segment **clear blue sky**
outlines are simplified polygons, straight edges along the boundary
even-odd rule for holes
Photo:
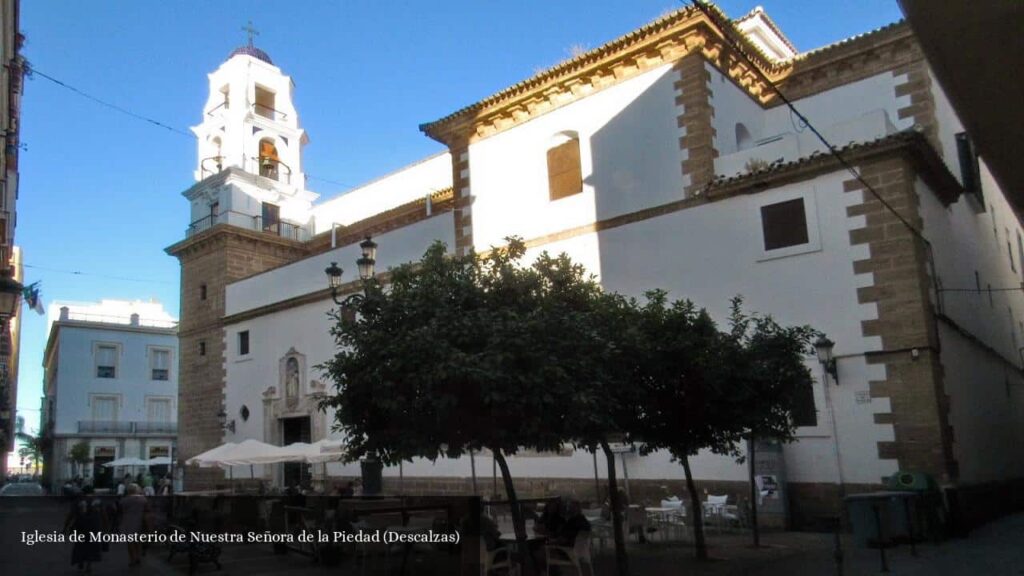
[[[592,49],[681,5],[667,0],[562,0],[398,2],[141,1],[71,2],[64,0],[23,0],[21,27],[27,38],[23,53],[35,68],[93,96],[185,131],[199,121],[207,90],[207,77],[246,36],[240,29],[250,18],[261,33],[255,41],[294,81],[300,121],[311,137],[303,159],[310,187],[326,198],[441,149],[420,133],[417,125],[443,116],[566,58],[574,44]],[[117,113],[39,77],[26,82],[22,114],[21,180],[16,241],[24,250],[27,282],[42,281],[44,301],[157,298],[176,316],[179,307],[178,264],[162,250],[182,238],[189,219],[187,202],[179,194],[191,184],[196,154],[193,139]],[[800,50],[812,49],[900,19],[895,0],[763,0],[764,8]],[[26,309],[22,343],[18,406],[31,431],[37,429],[46,320]],[[755,7],[754,1],[723,0],[718,3],[733,18]]]

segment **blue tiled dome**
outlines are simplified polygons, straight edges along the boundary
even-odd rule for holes
[[[267,53],[260,49],[253,46],[246,45],[235,49],[228,57],[229,60],[236,55],[247,55],[270,64],[274,64]]]

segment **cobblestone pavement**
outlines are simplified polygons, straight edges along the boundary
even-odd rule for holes
[[[709,535],[711,562],[696,562],[691,549],[686,543],[654,541],[643,545],[629,544],[632,575],[752,576],[837,575],[830,534],[778,532],[764,535],[762,548],[752,549],[748,535]],[[971,534],[969,538],[918,546],[918,557],[912,557],[907,546],[888,551],[890,573],[897,576],[1024,575],[1024,514],[1018,514],[982,527]],[[7,576],[75,574],[70,562],[71,544],[40,544],[30,547],[22,543],[21,531],[60,531],[67,505],[53,500],[9,498],[0,500],[0,571]],[[222,570],[218,572],[212,565],[201,565],[197,573],[227,576],[358,574],[399,574],[400,555],[394,555],[389,561],[377,560],[365,566],[350,558],[333,567],[322,566],[301,555],[276,555],[270,545],[227,545],[221,558]],[[129,568],[126,547],[114,544],[92,571],[97,576],[128,574],[157,576],[189,574],[187,558],[179,555],[169,562],[164,546],[151,548],[140,567]],[[458,574],[458,559],[443,553],[415,551],[409,555],[406,574],[422,576]],[[880,574],[878,551],[853,549],[849,537],[844,537],[844,576]],[[614,560],[610,549],[594,550],[595,576],[614,576]]]

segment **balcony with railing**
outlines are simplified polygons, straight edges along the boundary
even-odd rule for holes
[[[83,434],[130,434],[134,435],[143,434],[176,434],[178,430],[177,422],[126,421],[109,421],[87,420],[78,422],[78,433]]]
[[[309,228],[300,224],[282,219],[264,222],[262,216],[256,216],[233,211],[224,211],[214,215],[209,215],[191,223],[186,233],[188,238],[219,224],[226,224],[240,228],[270,234],[297,241],[307,241],[312,237]]]
[[[159,328],[175,328],[179,323],[173,320],[152,318],[143,318],[136,314],[128,316],[110,315],[80,312],[67,307],[63,307],[60,312],[60,320],[65,321],[88,322],[92,323],[113,324]]]

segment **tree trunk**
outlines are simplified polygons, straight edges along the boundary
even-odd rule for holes
[[[760,547],[760,538],[757,513],[758,511],[758,491],[756,485],[756,438],[754,434],[749,435],[749,448],[748,452],[749,464],[750,502],[752,533],[754,547]]]
[[[704,536],[703,517],[703,512],[699,496],[696,489],[687,455],[683,456],[681,460],[685,473],[687,488],[690,495],[691,505],[693,512],[695,551],[698,560],[708,560],[708,555]]]
[[[622,530],[623,523],[621,503],[619,497],[617,486],[616,471],[614,454],[606,440],[601,440],[601,447],[606,457],[608,469],[609,497],[613,527],[613,536],[615,547],[617,568],[619,576],[628,576],[629,572],[628,561],[625,545],[625,537]]]
[[[526,575],[540,573],[536,563],[527,545],[525,526],[525,520],[515,490],[506,459],[500,449],[491,448],[494,459],[501,471],[502,479],[506,492],[512,516],[518,550],[520,554],[521,564]],[[530,557],[530,562],[525,561],[526,557]]]

